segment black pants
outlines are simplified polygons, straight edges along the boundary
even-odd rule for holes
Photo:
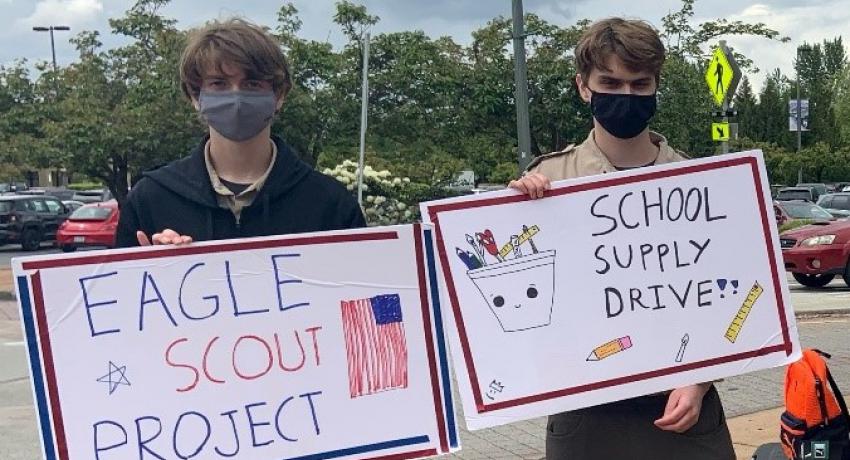
[[[667,395],[652,395],[550,416],[547,425],[546,460],[735,460],[735,455],[722,406],[716,389],[712,386],[705,396],[698,422],[683,434],[661,430],[652,423],[662,416],[667,402]]]

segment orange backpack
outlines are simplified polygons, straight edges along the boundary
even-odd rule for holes
[[[818,350],[804,349],[802,358],[787,367],[785,381],[785,411],[781,416],[781,439],[783,450],[789,459],[798,460],[809,459],[850,460],[850,415],[840,391],[829,371],[824,356],[827,360],[831,356]]]

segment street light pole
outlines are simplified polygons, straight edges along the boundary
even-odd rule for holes
[[[370,46],[370,33],[366,33],[363,44],[362,88],[361,115],[360,144],[360,148],[357,175],[357,199],[358,203],[362,208],[363,200],[363,186],[365,162],[365,146],[368,117],[369,87],[368,78]]]
[[[515,63],[515,99],[517,118],[518,152],[518,159],[519,173],[522,174],[527,166],[531,161],[531,156],[529,110],[527,68],[525,45],[524,18],[522,0],[512,0],[513,18],[513,43]]]
[[[38,27],[33,27],[33,31],[42,32],[50,31],[51,47],[52,57],[54,90],[57,95],[58,93],[57,81],[56,78],[57,66],[54,35],[54,30],[59,31],[68,31],[71,29],[67,26],[52,26],[47,27],[37,26]]]
[[[68,31],[71,29],[67,26],[50,26],[48,27],[33,27],[33,30],[39,32],[50,32],[52,58],[53,69],[55,73],[57,69],[56,54],[55,49],[54,30],[59,31]]]

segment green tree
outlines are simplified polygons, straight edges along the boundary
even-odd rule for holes
[[[748,78],[744,76],[741,81],[739,89],[734,99],[733,106],[737,112],[738,132],[739,137],[753,139],[757,131],[758,120],[756,111],[758,102],[756,98]]]
[[[97,32],[83,32],[73,39],[79,54],[79,60],[64,71],[63,96],[57,107],[64,116],[46,124],[45,130],[54,149],[65,153],[65,166],[103,182],[122,203],[129,189],[128,177],[141,175],[141,171],[184,155],[202,132],[191,105],[182,97],[176,71],[185,35],[174,27],[175,21],[161,17],[158,12],[169,0],[138,0],[123,18],[109,20],[114,32],[132,40],[130,44],[108,51],[102,51]]]
[[[795,61],[795,67],[800,79],[803,99],[808,97],[810,106],[809,123],[810,132],[805,133],[804,140],[805,144],[823,142],[833,149],[839,147],[841,141],[840,130],[837,126],[833,103],[833,87],[847,61],[842,39],[840,37],[833,40],[826,40],[821,44],[816,44],[809,46],[810,51],[801,53]]]
[[[696,0],[682,0],[682,6],[678,11],[672,12],[662,18],[661,38],[666,42],[668,58],[664,68],[664,77],[659,92],[659,113],[653,126],[667,135],[672,144],[694,155],[700,156],[713,153],[715,149],[709,136],[709,129],[711,121],[710,112],[715,110],[704,81],[705,63],[702,57],[715,47],[709,43],[716,39],[729,36],[746,36],[761,37],[769,40],[788,41],[779,32],[761,23],[749,23],[721,18],[694,24],[694,5]],[[757,71],[752,61],[736,52],[736,59],[743,70]]]
[[[842,146],[850,146],[850,65],[845,65],[844,70],[838,74],[833,89],[833,105],[837,124],[836,128],[841,140]]]
[[[756,111],[757,116],[754,124],[753,139],[758,141],[775,143],[790,150],[794,149],[795,143],[791,134],[788,129],[788,101],[787,97],[790,93],[790,86],[779,70],[777,69],[768,75],[763,88],[759,95],[759,101]]]

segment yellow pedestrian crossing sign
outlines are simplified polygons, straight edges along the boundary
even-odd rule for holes
[[[713,96],[715,103],[720,106],[729,101],[734,94],[741,78],[741,72],[735,60],[730,51],[726,48],[725,43],[721,42],[720,46],[715,50],[709,63],[705,76],[706,82]]]
[[[712,123],[712,140],[720,142],[729,141],[730,137],[730,124],[727,122],[722,122],[718,123]]]

